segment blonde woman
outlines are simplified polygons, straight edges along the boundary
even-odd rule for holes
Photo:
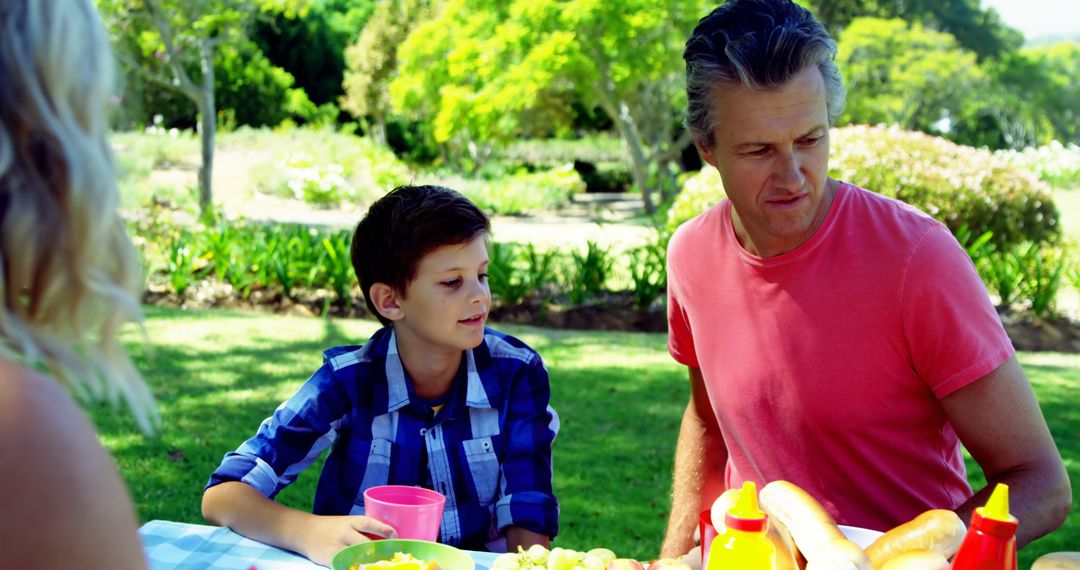
[[[144,431],[150,431],[156,419],[149,394],[116,337],[123,323],[142,320],[136,295],[141,275],[134,252],[116,212],[117,193],[106,133],[105,106],[113,85],[113,65],[104,28],[91,0],[0,0],[0,298],[0,433],[0,566],[15,568],[145,569],[133,505],[113,462],[96,437],[94,429],[69,394],[84,400],[126,400]]]

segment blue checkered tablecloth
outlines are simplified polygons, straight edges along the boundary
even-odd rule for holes
[[[139,531],[151,570],[205,570],[209,569],[238,570],[324,570],[324,568],[297,554],[248,539],[227,528],[157,520],[144,523]],[[466,551],[476,562],[476,570],[488,570],[497,555],[493,553]]]

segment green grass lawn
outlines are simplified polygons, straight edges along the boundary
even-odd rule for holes
[[[139,436],[130,417],[107,406],[92,410],[93,419],[128,483],[142,520],[162,519],[202,523],[199,504],[203,485],[223,455],[252,434],[261,420],[293,392],[321,362],[321,349],[332,345],[363,342],[376,328],[374,321],[313,319],[244,312],[201,312],[151,308],[147,325],[151,343],[149,349],[133,341],[129,345],[156,393],[165,426],[155,440]],[[562,428],[555,445],[555,487],[562,507],[559,546],[580,550],[604,545],[622,556],[649,560],[657,555],[666,523],[674,446],[688,391],[685,371],[667,355],[664,334],[558,331],[526,327],[497,327],[521,338],[542,353],[551,376],[553,404],[561,414]],[[1021,354],[1073,479],[1074,511],[1064,529],[1034,544],[1021,553],[1021,567],[1026,569],[1038,554],[1080,546],[1080,418],[1075,403],[1080,380],[1080,355]],[[310,510],[318,469],[316,464],[280,495],[282,503]]]
[[[1053,193],[1053,200],[1059,211],[1061,225],[1066,235],[1076,239],[1080,239],[1080,189],[1056,189]]]

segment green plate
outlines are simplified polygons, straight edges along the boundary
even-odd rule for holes
[[[408,553],[421,560],[436,562],[442,570],[475,570],[475,563],[468,554],[451,546],[434,542],[404,539],[385,539],[356,544],[339,551],[332,559],[332,570],[348,570],[352,564],[373,562],[390,559],[397,552]]]

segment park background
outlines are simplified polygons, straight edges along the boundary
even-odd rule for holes
[[[675,227],[724,196],[718,175],[703,168],[680,122],[685,102],[681,54],[683,41],[711,4],[687,0],[514,0],[97,0],[123,72],[112,111],[122,208],[147,269],[145,332],[131,329],[125,338],[159,401],[163,425],[152,439],[140,434],[131,418],[110,405],[87,405],[130,488],[141,518],[201,522],[199,499],[209,472],[318,366],[322,348],[363,341],[378,325],[367,315],[348,260],[349,229],[373,200],[399,183],[437,183],[459,189],[493,215],[492,324],[529,342],[545,358],[563,427],[555,446],[555,488],[563,508],[557,545],[580,550],[601,546],[640,560],[656,557],[666,522],[674,444],[689,391],[684,370],[666,355],[664,327],[665,245]],[[949,226],[969,251],[1019,352],[1073,481],[1074,509],[1065,527],[1021,552],[1023,569],[1041,553],[1080,547],[1080,421],[1076,405],[1080,376],[1080,264],[1076,256],[1080,219],[1080,31],[1074,2],[993,0],[808,0],[807,4],[838,39],[848,107],[832,132],[831,175],[917,205]],[[287,504],[310,510],[317,464],[279,497]],[[971,484],[982,485],[981,472],[969,459]]]

